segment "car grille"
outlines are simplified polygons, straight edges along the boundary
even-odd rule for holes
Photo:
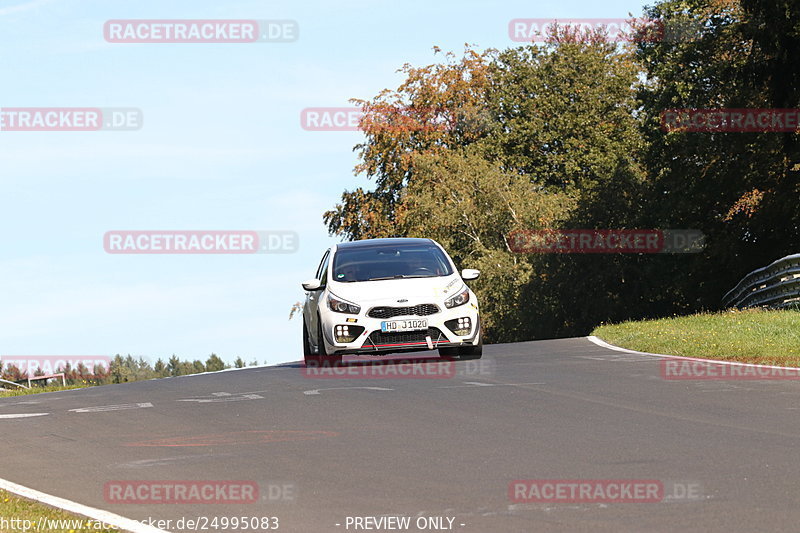
[[[392,318],[398,316],[428,316],[439,312],[438,306],[434,304],[420,304],[420,305],[400,307],[388,307],[384,306],[380,307],[374,307],[369,311],[368,316],[372,318],[385,319]]]
[[[426,343],[426,336],[430,336],[435,344],[437,340],[448,342],[441,332],[438,328],[431,327],[425,330],[406,332],[389,332],[385,333],[380,331],[376,331],[371,334],[368,340],[364,345],[365,349],[371,343],[375,345],[397,344],[420,343]]]

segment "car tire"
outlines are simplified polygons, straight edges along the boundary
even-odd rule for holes
[[[318,322],[317,338],[318,346],[317,354],[310,353],[310,345],[309,348],[309,355],[305,357],[306,366],[312,366],[319,367],[328,366],[328,367],[341,365],[342,359],[342,355],[330,355],[326,352],[320,319]]]
[[[307,367],[313,366],[316,367],[320,366],[321,361],[319,355],[312,351],[312,350],[308,334],[308,329],[304,320],[303,322],[303,350],[304,360]]]
[[[451,358],[456,356],[457,354],[456,348],[452,347],[444,347],[438,349],[438,354],[439,352],[440,357],[447,358]]]
[[[482,347],[483,349],[482,340],[476,345],[470,345],[462,347],[457,347],[457,354],[460,360],[474,360],[482,358]]]
[[[302,336],[303,354],[306,362],[308,362],[310,356],[314,355],[311,349],[308,334],[308,330],[305,321],[303,319]]]
[[[447,347],[439,348],[439,353],[440,357],[447,358],[458,357],[459,360],[473,360],[480,359],[482,356],[483,341],[482,343],[482,333],[481,331],[478,344],[453,347]]]

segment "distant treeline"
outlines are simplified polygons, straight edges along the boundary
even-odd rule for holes
[[[60,368],[57,373],[64,373],[67,385],[98,385],[138,381],[159,378],[211,372],[232,368],[230,364],[225,364],[220,357],[212,353],[205,362],[198,360],[191,361],[179,359],[176,355],[172,355],[166,362],[160,358],[152,365],[142,357],[136,359],[130,355],[123,357],[117,354],[110,363],[110,367],[98,365],[90,369],[81,364],[74,368],[67,364],[65,368]],[[28,375],[13,364],[3,365],[0,359],[0,367],[4,367],[0,374],[0,378],[9,381],[20,383],[26,383]],[[258,362],[254,360],[247,365],[241,357],[237,357],[233,364],[234,368],[243,368],[247,366],[257,366]],[[35,380],[32,384],[43,385],[46,380]],[[37,370],[32,377],[45,375],[41,370]]]

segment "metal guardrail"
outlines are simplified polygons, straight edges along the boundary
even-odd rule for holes
[[[31,386],[31,381],[36,380],[40,380],[45,379],[43,380],[58,378],[60,377],[62,381],[62,386],[66,386],[65,375],[64,373],[57,373],[55,374],[45,375],[30,377],[27,378],[28,384],[28,388],[32,387]]]
[[[31,381],[37,380],[48,379],[61,378],[62,382],[62,386],[66,386],[65,375],[64,373],[55,373],[57,374],[44,375],[40,376],[28,377],[26,378],[28,383],[27,387],[25,385],[3,379],[0,379],[0,383],[3,383],[20,387],[24,389],[27,388],[31,388]]]
[[[0,379],[0,383],[3,383],[16,386],[25,389],[25,388],[29,388],[24,385],[16,383],[15,382],[2,379]]]
[[[800,306],[800,254],[793,254],[777,260],[765,267],[753,271],[746,275],[732,290],[725,294],[722,300],[724,307],[734,307],[738,308],[755,307],[783,308],[795,306]]]

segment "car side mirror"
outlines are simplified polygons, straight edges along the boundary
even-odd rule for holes
[[[302,282],[302,287],[307,291],[315,291],[320,289],[322,285],[320,280],[316,279],[310,279]]]
[[[463,280],[468,281],[477,279],[480,275],[480,270],[474,269],[462,269],[461,276]]]

